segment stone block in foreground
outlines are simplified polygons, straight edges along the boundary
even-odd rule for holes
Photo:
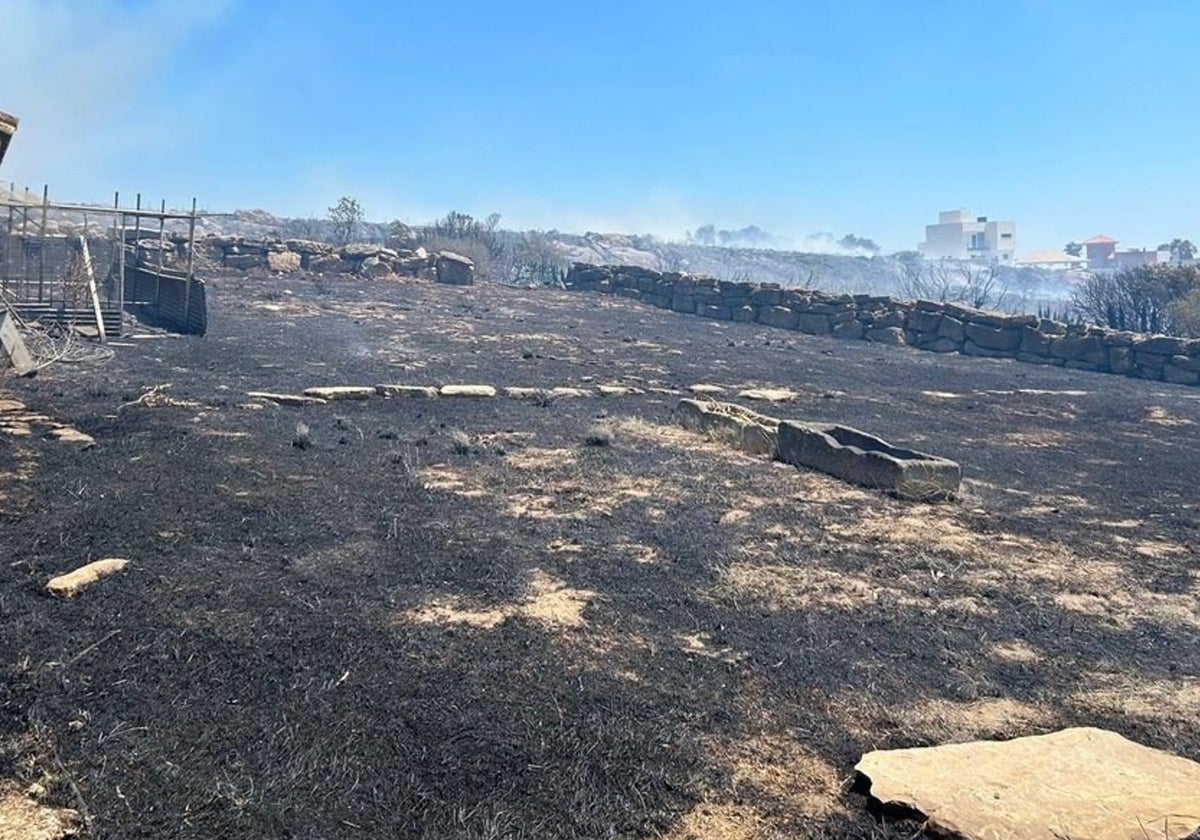
[[[1200,830],[1200,763],[1132,742],[1113,732],[1092,728],[1076,728],[1001,742],[982,741],[933,747],[868,752],[854,769],[870,784],[870,795],[883,804],[907,807],[925,816],[931,830],[970,840],[989,838],[1073,838],[1077,840],[1186,840]]]
[[[798,467],[813,469],[861,486],[891,491],[901,498],[926,501],[947,499],[957,494],[961,481],[961,466],[954,461],[917,451],[894,446],[884,440],[846,426],[783,421],[778,428],[777,459]]]
[[[676,418],[680,425],[687,429],[727,440],[737,449],[752,454],[774,456],[776,449],[778,420],[757,413],[732,403],[682,399],[676,409]]]
[[[437,256],[435,264],[436,279],[438,283],[453,285],[473,285],[475,268],[473,261],[466,257],[449,251],[440,251]]]

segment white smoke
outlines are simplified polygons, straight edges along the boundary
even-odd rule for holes
[[[145,92],[183,42],[223,19],[232,9],[236,0],[122,2],[118,0],[0,0],[0,29],[3,33],[3,47],[0,51],[0,78],[5,81],[0,109],[16,115],[21,123],[4,164],[0,179],[35,186],[44,182],[74,184],[104,179],[96,174],[109,159],[171,144],[172,132],[167,103],[147,102]]]

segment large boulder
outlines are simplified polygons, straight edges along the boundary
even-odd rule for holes
[[[387,262],[377,256],[365,258],[360,265],[359,272],[366,276],[375,279],[390,277],[393,273],[392,266]]]
[[[472,285],[474,281],[474,275],[475,267],[473,261],[466,257],[449,251],[441,251],[437,256],[435,265],[437,282],[452,285]]]
[[[351,273],[356,269],[353,263],[331,254],[332,255],[319,256],[312,258],[309,262],[308,267],[310,271],[327,274],[338,274]]]

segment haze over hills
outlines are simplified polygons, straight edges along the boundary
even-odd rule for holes
[[[544,231],[531,233],[550,244],[563,267],[572,262],[628,265],[714,277],[726,280],[748,280],[858,294],[890,294],[906,298],[931,294],[928,283],[914,282],[914,275],[928,266],[912,251],[885,255],[866,237],[820,233],[805,238],[802,249],[782,247],[785,241],[754,226],[735,231],[716,231],[711,239],[700,229],[681,242],[646,234]],[[1006,266],[997,269],[995,288],[985,304],[1007,310],[1036,312],[1041,307],[1059,308],[1068,300],[1075,275],[1068,272]],[[279,217],[263,210],[240,210],[230,215],[207,217],[198,228],[198,236],[208,233],[263,238],[332,238],[332,223],[324,219],[296,219]],[[390,225],[363,221],[358,230],[358,239],[382,243],[389,240]],[[511,241],[529,233],[496,228],[499,239]],[[846,248],[847,243],[859,245],[857,252]],[[730,244],[711,244],[721,239]]]

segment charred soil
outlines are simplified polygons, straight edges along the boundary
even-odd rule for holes
[[[27,428],[0,434],[0,783],[43,785],[46,802],[78,809],[94,837],[608,837],[732,838],[912,836],[869,815],[846,782],[862,751],[1095,725],[1200,760],[1200,490],[1200,390],[1002,361],[949,357],[683,316],[589,294],[293,277],[218,277],[209,282],[209,337],[124,339],[103,366],[52,366],[32,380],[5,379],[5,396],[95,438],[89,450]],[[792,391],[794,400],[755,409],[777,417],[835,422],[961,462],[966,480],[960,501],[936,506],[904,502],[731,450],[675,426],[671,409],[698,382],[722,387],[730,400],[747,387]],[[288,407],[246,395],[376,383],[497,385],[497,398],[379,397]],[[65,601],[44,594],[49,577],[103,557],[128,558],[129,566]]]

